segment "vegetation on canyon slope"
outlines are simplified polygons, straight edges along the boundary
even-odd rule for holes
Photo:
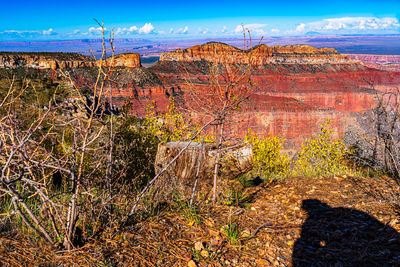
[[[51,89],[52,93],[48,93],[48,89],[29,83],[12,83],[9,91],[2,92],[2,160],[2,205],[3,223],[11,220],[33,236],[41,236],[51,244],[58,246],[62,245],[68,228],[68,218],[62,217],[67,214],[76,186],[71,175],[77,171],[80,176],[81,193],[76,197],[79,202],[79,214],[71,241],[73,247],[79,246],[101,234],[105,229],[125,224],[131,201],[155,175],[153,165],[158,144],[162,142],[191,139],[198,128],[185,122],[184,116],[175,109],[172,98],[169,111],[165,114],[155,114],[154,109],[149,106],[147,116],[143,119],[137,119],[127,114],[115,115],[106,115],[105,102],[88,105],[85,99],[83,104],[76,101],[71,106],[66,99],[71,99],[73,92],[71,87],[60,87]],[[243,141],[251,143],[253,147],[254,167],[247,177],[259,176],[264,180],[299,176],[314,177],[340,175],[352,173],[347,161],[351,154],[342,141],[333,138],[329,124],[325,124],[317,135],[304,143],[296,157],[291,159],[281,151],[283,147],[283,139],[276,137],[261,138],[250,132]],[[222,203],[233,205],[244,202],[245,197],[237,190],[232,195],[228,186],[220,190],[222,195],[229,195],[229,200],[222,198]],[[143,201],[144,209],[141,213],[158,211],[161,207],[154,207],[152,201],[145,197]],[[189,200],[177,192],[181,203],[185,203]],[[87,144],[82,144],[81,136],[87,136]],[[96,108],[101,111],[98,116],[93,114]],[[184,205],[183,211],[194,208]],[[206,140],[212,140],[209,136],[205,136]],[[200,136],[196,140],[205,140]]]

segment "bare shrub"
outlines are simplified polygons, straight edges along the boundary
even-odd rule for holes
[[[346,142],[354,148],[355,154],[354,160],[361,165],[366,166],[375,170],[382,170],[388,173],[397,179],[400,179],[400,90],[376,94],[377,104],[373,110],[361,114],[358,118],[358,127],[354,126],[347,132],[345,138]]]
[[[2,203],[11,203],[14,211],[11,215],[21,219],[26,226],[54,246],[70,249],[82,244],[83,240],[99,234],[104,226],[111,223],[112,207],[116,200],[112,186],[114,163],[113,159],[115,134],[113,130],[115,118],[109,102],[105,96],[106,84],[112,72],[112,63],[105,64],[107,55],[104,24],[98,23],[103,32],[101,59],[97,61],[97,75],[88,94],[80,88],[67,70],[61,70],[56,74],[62,77],[63,82],[49,93],[46,87],[30,80],[13,78],[0,103],[0,157],[1,167],[0,186]],[[113,58],[113,49],[111,48],[111,63]],[[110,41],[112,47],[112,35]]]

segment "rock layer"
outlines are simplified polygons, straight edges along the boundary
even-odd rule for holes
[[[271,46],[261,45],[249,50],[243,50],[221,43],[209,43],[182,50],[181,49],[161,55],[160,61],[149,69],[141,67],[139,54],[127,54],[117,55],[112,62],[107,58],[105,66],[117,66],[104,92],[113,95],[113,104],[129,106],[132,114],[143,116],[147,106],[151,103],[156,105],[157,111],[162,112],[167,111],[168,97],[174,97],[176,105],[190,111],[192,118],[200,123],[207,119],[193,108],[196,104],[190,96],[193,93],[212,99],[217,97],[210,92],[210,70],[213,63],[221,63],[220,66],[233,65],[237,66],[248,65],[251,71],[251,80],[255,88],[248,100],[244,102],[234,117],[226,127],[226,132],[232,137],[242,137],[250,128],[260,135],[278,135],[286,138],[288,147],[297,147],[303,140],[319,130],[320,125],[327,119],[331,119],[333,127],[340,133],[344,132],[348,126],[355,123],[357,115],[375,107],[377,94],[388,91],[394,92],[400,90],[400,72],[389,68],[373,68],[374,56],[354,57],[339,55],[336,50],[328,48],[316,48],[304,45],[286,46]],[[98,62],[92,60],[88,57],[76,54],[50,53],[0,53],[0,67],[13,69],[19,67],[32,74],[37,80],[44,76],[48,79],[53,79],[55,84],[60,83],[61,79],[54,70],[61,68],[71,69],[72,76],[80,88],[90,88],[96,77]],[[363,64],[357,59],[366,59],[367,63]],[[380,58],[386,62],[389,58]]]
[[[244,50],[222,43],[211,42],[204,44],[185,49],[179,49],[175,51],[162,54],[159,61],[168,61],[187,62],[200,61],[204,60],[210,62],[228,64],[249,64],[259,66],[270,64],[353,64],[360,61],[350,59],[346,56],[338,54],[336,50],[332,48],[317,48],[306,45],[271,46],[262,44],[248,50]]]
[[[106,60],[106,65],[110,66],[119,67],[136,68],[140,68],[141,66],[140,55],[136,53],[125,53],[127,54],[123,54],[115,55],[114,58],[111,57]]]
[[[374,108],[376,104],[375,98],[381,91],[392,90],[400,87],[400,73],[380,70],[368,67],[356,58],[352,58],[339,54],[336,50],[328,48],[316,48],[304,45],[284,46],[269,46],[261,45],[249,50],[242,50],[222,43],[209,43],[182,50],[181,49],[163,54],[158,63],[150,69],[159,76],[168,92],[176,95],[182,105],[189,108],[195,104],[189,95],[194,91],[198,94],[211,98],[216,97],[209,93],[210,66],[216,63],[225,64],[251,64],[251,80],[254,85],[255,89],[251,94],[249,100],[243,103],[239,112],[235,113],[226,129],[227,133],[237,137],[245,135],[250,127],[260,135],[277,135],[286,137],[288,147],[298,147],[303,140],[319,130],[320,126],[326,119],[330,119],[334,128],[339,134],[343,134],[349,125],[354,124],[359,113]],[[200,113],[196,118],[200,121],[205,119]],[[192,114],[196,114],[196,110],[192,110]]]
[[[0,53],[0,68],[13,68],[22,67],[42,69],[72,69],[86,67],[93,67],[100,64],[100,60],[96,61],[89,57],[74,53]],[[123,67],[132,68],[137,68],[141,67],[140,59],[140,55],[135,53],[129,53],[127,54],[119,54],[112,58],[110,57],[105,60],[105,66]]]
[[[364,65],[365,65],[369,67],[388,71],[400,71],[400,55],[378,55],[356,54],[351,54],[347,57],[354,59],[362,61]]]
[[[61,68],[71,68],[90,67],[95,65],[95,61],[93,61],[88,57],[79,54],[69,53],[0,53],[0,67],[5,68],[12,68],[23,67],[43,69],[51,69],[55,70]]]

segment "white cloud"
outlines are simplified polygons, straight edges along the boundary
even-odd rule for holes
[[[101,34],[102,32],[102,28],[100,27],[90,27],[88,30],[89,33],[91,34],[98,35],[96,34]]]
[[[14,29],[6,30],[0,32],[1,35],[12,38],[28,38],[44,36],[53,36],[59,34],[56,32],[51,28],[50,28],[46,30],[12,30]]]
[[[146,23],[139,29],[139,33],[142,34],[148,34],[155,33],[155,29],[153,25],[150,23]]]
[[[117,35],[121,35],[140,34],[153,34],[157,33],[154,26],[153,27],[152,23],[145,23],[142,27],[138,28],[138,27],[134,25],[129,27],[119,27],[114,30],[116,36]]]
[[[47,29],[49,30],[43,30],[42,33],[44,35],[52,35],[54,32],[55,31],[51,28]]]
[[[280,30],[275,28],[273,28],[272,30],[271,28],[271,33],[275,34],[280,32]]]
[[[189,33],[189,29],[188,26],[185,26],[185,27],[177,29],[177,30],[173,32],[176,34],[187,34]]]
[[[306,25],[307,24],[301,23],[298,25],[297,26],[295,30],[295,32],[302,33],[305,31]]]
[[[209,29],[207,28],[205,29],[199,28],[199,33],[202,34],[208,34],[209,33]]]
[[[326,19],[321,22],[311,26],[319,28],[322,30],[340,30],[344,29],[357,30],[384,30],[400,28],[399,22],[397,18],[388,18],[366,17],[345,17],[341,18],[336,18]]]
[[[128,28],[126,27],[122,27],[124,28],[119,27],[114,30],[116,36],[117,35],[121,35],[136,34],[138,32],[138,28],[136,26],[132,26]]]
[[[137,32],[138,30],[139,29],[135,26],[130,26],[132,27],[129,27],[128,31],[131,32]]]
[[[334,32],[376,32],[395,31],[400,29],[400,21],[396,18],[386,17],[382,18],[374,17],[343,17],[339,18],[330,18],[312,22],[308,23],[301,23],[293,30],[288,33],[303,33],[309,31]]]
[[[226,33],[227,31],[227,27],[224,25],[222,28],[221,33]]]
[[[248,31],[250,31],[251,34],[260,35],[265,35],[266,33],[265,29],[264,28],[268,25],[266,24],[259,24],[255,23],[253,24],[247,24],[237,25],[235,29],[234,30],[235,33],[243,33],[243,30]]]

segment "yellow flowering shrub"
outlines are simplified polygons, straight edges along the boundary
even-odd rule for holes
[[[277,178],[286,176],[288,174],[290,166],[290,161],[288,157],[281,152],[284,143],[284,139],[275,136],[271,137],[260,138],[250,130],[249,131],[245,138],[245,141],[251,144],[253,148],[253,171],[258,175],[263,178]]]
[[[336,175],[345,173],[349,171],[346,161],[347,155],[349,157],[350,151],[341,139],[333,139],[333,131],[330,125],[330,121],[326,121],[322,126],[320,133],[314,137],[304,142],[299,152],[292,171],[292,176],[307,176],[312,177]]]
[[[187,123],[185,121],[183,114],[177,111],[173,98],[171,96],[168,108],[168,112],[164,114],[157,115],[155,111],[155,105],[156,104],[152,103],[146,107],[146,116],[144,120],[144,125],[147,129],[151,133],[156,136],[163,142],[185,140],[190,138],[190,136],[194,131],[194,127],[192,127]]]

